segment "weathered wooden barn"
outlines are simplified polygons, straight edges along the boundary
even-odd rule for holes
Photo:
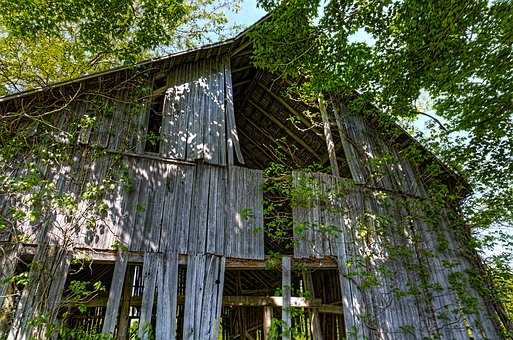
[[[488,294],[472,283],[480,274],[473,253],[466,250],[467,235],[460,226],[457,207],[449,202],[443,207],[430,204],[430,188],[436,180],[448,186],[447,197],[464,195],[465,182],[421,147],[412,137],[395,126],[392,135],[372,119],[372,106],[367,114],[351,114],[346,108],[349,98],[326,95],[326,109],[290,99],[283,93],[288,84],[251,63],[252,44],[244,32],[232,40],[88,76],[42,89],[20,93],[0,99],[2,112],[24,112],[10,123],[15,134],[28,126],[35,132],[24,139],[31,141],[44,134],[61,155],[36,152],[30,146],[11,156],[1,175],[0,209],[2,217],[0,264],[0,334],[10,339],[67,337],[58,327],[101,333],[120,339],[269,339],[275,337],[308,339],[500,339],[501,315]],[[26,208],[41,205],[34,197],[53,202],[54,210],[33,218],[19,217]],[[77,282],[98,282],[106,288],[80,298],[76,290]],[[418,146],[423,157],[414,159],[408,152],[410,145]],[[425,168],[440,167],[438,178],[431,178]],[[40,182],[30,185],[36,173]]]

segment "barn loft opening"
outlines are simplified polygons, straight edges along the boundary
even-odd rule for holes
[[[331,173],[328,153],[322,125],[313,122],[309,119],[309,115],[319,115],[317,109],[302,102],[288,98],[286,93],[287,85],[280,77],[256,68],[251,64],[249,51],[242,51],[232,57],[232,73],[235,117],[241,146],[246,165],[252,168],[264,169],[273,164],[282,164],[291,169],[310,168],[316,171]],[[331,128],[336,147],[337,161],[342,177],[351,177],[347,163],[343,156],[340,140],[335,123],[331,121]]]
[[[147,132],[144,152],[159,153],[160,145],[160,137],[163,115],[162,115],[164,103],[165,92],[164,90],[167,82],[167,78],[163,76],[157,77],[157,76],[153,79],[152,90],[152,98],[149,110]]]
[[[320,120],[318,109],[301,101],[290,99],[286,92],[288,84],[278,76],[256,68],[251,64],[250,51],[241,50],[231,58],[235,119],[241,148],[245,161],[244,166],[264,170],[264,202],[265,250],[268,255],[274,253],[291,255],[294,249],[292,217],[292,209],[290,197],[287,193],[291,186],[291,170],[304,169],[331,174],[330,162],[322,125],[313,121],[308,117],[317,116],[316,122]],[[352,178],[349,170],[335,122],[330,122],[332,136],[335,143],[337,162],[341,177]]]

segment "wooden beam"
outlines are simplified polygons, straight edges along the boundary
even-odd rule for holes
[[[244,93],[244,98],[242,99],[240,107],[243,109],[247,106],[247,103],[250,98],[253,94],[254,90],[262,76],[262,72],[258,71],[257,71],[253,78],[247,87]]]
[[[231,53],[231,56],[234,56],[238,54],[246,48],[251,45],[251,40],[249,40],[243,43]]]
[[[250,100],[247,101],[275,124],[282,129],[292,138],[309,152],[318,160],[322,162],[322,158],[318,155],[318,152],[314,150],[299,137],[295,134],[282,123],[275,117],[267,112],[261,108],[254,102]]]
[[[329,116],[326,109],[325,100],[322,92],[319,96],[318,101],[324,128],[324,133],[330,162],[332,173],[333,175],[338,177],[340,175],[336,157],[335,146],[332,135],[330,127],[330,123]]]
[[[117,250],[104,249],[102,250],[86,248],[77,248],[73,255],[74,259],[83,259],[87,261],[102,263],[108,263],[115,264],[118,254]],[[226,258],[226,268],[234,270],[246,270],[265,269],[270,258],[268,255],[264,260],[232,258]],[[292,259],[292,263],[298,263],[303,267],[315,269],[337,269],[338,267],[334,257],[326,257],[319,259],[309,259],[305,258],[297,259]],[[128,263],[143,263],[144,252],[129,251],[123,252],[128,259]],[[35,244],[23,244],[19,254],[21,256],[33,256],[37,247]],[[179,264],[187,265],[187,255],[179,255]],[[0,245],[5,244],[5,245],[12,244],[12,242],[0,242]]]
[[[253,66],[251,65],[245,65],[247,66],[240,67],[236,69],[234,69],[232,70],[232,74],[235,73],[243,71],[249,69],[253,68]]]
[[[263,325],[264,340],[270,340],[270,333],[272,321],[273,313],[273,307],[271,306],[264,306]]]
[[[317,129],[313,126],[313,124],[304,117],[304,115],[293,108],[280,96],[276,94],[260,82],[257,82],[257,85],[260,87],[270,95],[283,106],[291,113],[295,116],[304,124],[309,128],[317,135],[321,137],[322,137],[322,133]]]
[[[282,328],[282,340],[291,340],[291,330],[292,324],[291,313],[290,308],[292,307],[291,288],[291,258],[288,256],[284,256],[282,259],[282,295],[283,293],[282,302]]]
[[[281,296],[223,296],[223,306],[238,307],[284,307],[284,298]],[[290,308],[301,308],[314,309],[319,311],[319,313],[342,314],[342,305],[322,304],[322,300],[318,298],[310,299],[302,297],[290,297]],[[106,306],[107,301],[106,297],[99,297],[83,303],[85,306],[92,307]],[[141,306],[142,300],[142,296],[135,296],[130,298],[130,306]],[[182,306],[185,302],[185,296],[181,295],[177,297],[177,303]],[[75,304],[67,304],[67,306],[72,306]]]
[[[235,88],[248,83],[251,83],[252,79],[246,79],[248,80],[241,81],[237,83],[234,83],[233,86]]]
[[[244,134],[243,128],[239,129],[239,133],[247,139],[252,142],[252,146],[253,145],[266,155],[267,158],[272,159],[276,161],[281,161],[276,155],[272,153],[272,150],[265,150],[269,147],[264,143],[254,142],[252,138],[245,133]],[[268,138],[270,143],[277,143],[275,139],[273,139],[273,134],[267,131],[260,127],[249,119],[243,114],[239,115],[245,122],[253,127],[257,131],[262,135]]]

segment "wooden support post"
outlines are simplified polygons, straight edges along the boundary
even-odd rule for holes
[[[239,329],[240,339],[242,340],[246,339],[246,334],[245,336],[246,331],[245,322],[245,315],[242,315],[246,312],[243,306],[240,306],[238,312]],[[241,295],[241,274],[239,270],[237,273],[237,291],[236,289],[237,295]]]
[[[9,323],[11,318],[11,314],[15,308],[13,292],[13,284],[8,280],[15,272],[18,260],[19,245],[5,243],[0,248],[0,338],[8,333],[9,329]]]
[[[135,268],[132,266],[126,273],[124,282],[123,289],[120,314],[118,327],[117,334],[117,339],[120,340],[126,339],[128,335],[129,325],[130,299],[131,299],[133,278]]]
[[[160,254],[154,253],[144,253],[143,273],[144,285],[142,298],[138,333],[138,337],[143,340],[148,340],[150,337],[150,329],[155,295],[157,275],[159,270],[159,265],[161,262],[159,258]]]
[[[288,256],[284,256],[282,259],[282,292],[283,296],[282,317],[282,328],[282,340],[291,340],[291,335],[290,333],[292,324],[291,319],[290,307],[291,295],[291,258]]]
[[[309,310],[310,320],[310,326],[312,338],[318,340],[323,340],[322,334],[321,327],[318,310],[314,309]],[[315,292],[311,272],[309,271],[303,273],[303,277],[304,281],[305,289],[311,293],[311,297],[315,298]]]
[[[325,100],[323,94],[321,93],[318,98],[320,113],[321,111],[321,116],[323,121],[325,138],[326,138],[327,149],[333,176],[339,176],[339,170],[336,157],[335,149],[335,145],[332,136],[330,125],[329,115],[328,114],[326,108]]]
[[[271,306],[266,306],[262,309],[264,309],[263,322],[264,340],[270,340],[270,333],[272,321],[273,313],[273,307]]]
[[[105,317],[102,329],[102,333],[113,334],[116,327],[122,291],[127,265],[127,256],[124,252],[120,254],[118,254],[118,258],[114,267],[114,271],[105,313]]]

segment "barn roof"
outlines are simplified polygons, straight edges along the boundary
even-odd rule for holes
[[[300,112],[313,109],[302,103],[288,101],[279,95],[280,91],[285,87],[284,83],[276,82],[274,78],[270,73],[256,69],[250,61],[251,49],[251,43],[246,33],[263,21],[269,19],[269,13],[247,29],[232,38],[219,42],[179,52],[161,57],[145,60],[135,64],[117,67],[105,71],[89,74],[70,80],[54,83],[47,86],[0,97],[0,104],[9,103],[18,99],[33,98],[42,94],[71,87],[75,84],[93,82],[99,79],[111,77],[121,72],[139,69],[152,68],[158,68],[164,65],[170,66],[195,61],[206,58],[228,54],[232,55],[232,67],[234,92],[235,104],[245,111],[240,118],[245,120],[250,129],[259,129],[262,134],[270,133],[273,137],[273,126],[288,129],[282,123],[286,120],[285,111],[289,113]],[[421,147],[427,156],[428,162],[434,162],[440,166],[450,178],[451,186],[460,187],[459,191],[463,195],[469,194],[470,186],[462,176],[446,164],[440,161],[437,157],[406,131],[397,125],[400,132],[398,139],[399,144],[412,143]],[[326,161],[317,151],[325,146],[321,131],[317,131],[313,128],[301,136],[307,140],[303,143],[297,142],[307,150],[309,155],[305,158],[314,161]],[[248,136],[244,137],[245,131],[241,128],[241,144],[244,145],[244,140],[263,153],[267,152],[256,145]],[[278,101],[282,109],[281,111],[274,105],[270,101]],[[260,126],[264,121],[275,120],[268,126]],[[337,154],[343,154],[343,150],[337,150]],[[259,126],[254,126],[257,121]],[[248,154],[253,150],[247,150]],[[341,145],[337,146],[341,149]]]
[[[164,62],[172,61],[176,64],[197,60],[215,55],[221,55],[230,51],[237,51],[238,48],[243,49],[249,45],[246,37],[246,33],[261,22],[267,19],[270,15],[265,15],[250,27],[236,35],[235,37],[218,42],[174,53],[164,56],[144,60],[134,64],[120,66],[107,70],[84,75],[73,79],[53,83],[46,86],[7,95],[0,98],[0,103],[36,94],[60,87],[78,83],[84,81],[114,74],[118,72],[156,64]]]

